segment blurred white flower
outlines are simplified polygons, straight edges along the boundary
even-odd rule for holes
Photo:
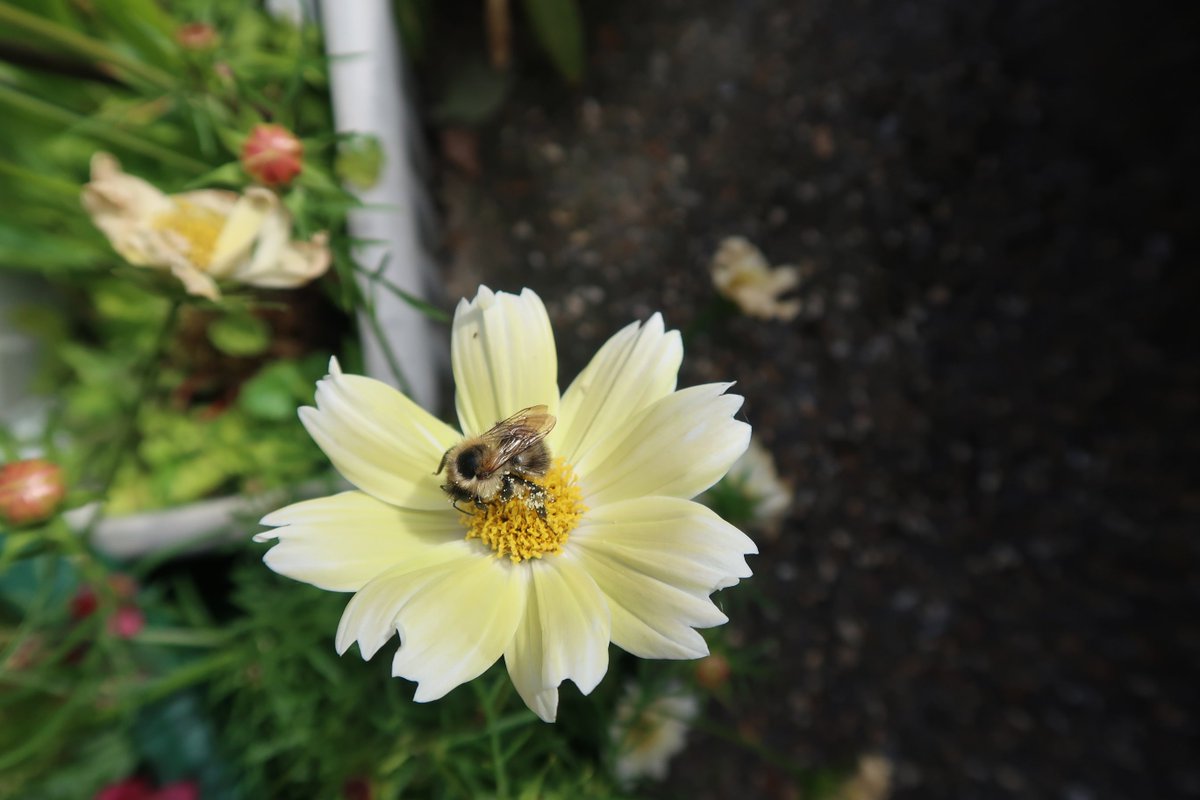
[[[800,274],[796,267],[788,265],[772,268],[760,250],[745,238],[734,236],[722,240],[710,265],[710,270],[714,286],[720,294],[737,304],[745,314],[762,319],[792,320],[802,309],[798,299],[781,299],[782,295],[798,286],[800,282]]]
[[[894,769],[891,760],[882,755],[870,754],[859,757],[857,771],[838,790],[834,796],[835,800],[885,800],[891,795],[892,778]]]
[[[356,641],[364,658],[370,658],[398,633],[402,643],[393,661],[393,674],[418,682],[416,701],[432,701],[488,669],[502,654],[519,695],[545,721],[555,720],[560,682],[570,679],[587,695],[607,673],[609,641],[641,658],[691,659],[706,655],[709,648],[696,630],[728,621],[708,596],[752,574],[743,556],[758,551],[749,537],[691,499],[718,481],[748,445],[750,427],[732,418],[743,398],[725,393],[730,384],[710,384],[675,391],[683,344],[677,331],[666,331],[658,313],[644,324],[632,323],[613,336],[563,394],[559,395],[555,341],[543,303],[531,290],[514,296],[481,288],[473,301],[458,304],[452,328],[451,352],[459,424],[467,435],[478,435],[522,409],[544,404],[558,422],[545,439],[555,463],[540,483],[547,495],[542,514],[520,497],[493,500],[466,515],[453,510],[436,473],[444,454],[464,436],[380,381],[342,373],[335,361],[316,391],[316,408],[301,408],[301,418],[312,437],[357,490],[295,504],[267,516],[262,522],[277,529],[257,535],[258,541],[278,540],[263,560],[281,574],[333,591],[354,592],[337,631],[336,646],[342,654]]]
[[[661,780],[666,777],[671,759],[685,748],[688,729],[700,710],[697,699],[676,687],[670,687],[664,695],[652,698],[643,697],[638,687],[631,685],[618,705],[610,734],[614,743],[616,755],[615,768],[618,779],[626,787],[643,778]]]
[[[324,232],[307,242],[291,240],[292,218],[275,193],[262,188],[251,188],[240,194],[231,191],[204,189],[168,196],[143,179],[124,173],[117,159],[106,153],[96,153],[91,161],[91,182],[84,186],[82,200],[85,209],[119,254],[132,265],[170,270],[184,285],[189,293],[215,300],[219,298],[218,280],[266,288],[294,288],[316,279],[328,269],[331,257]]]
[[[747,449],[731,467],[724,480],[743,494],[753,507],[753,520],[768,525],[775,524],[786,514],[792,502],[792,487],[780,478],[772,455],[756,438],[752,438]]]

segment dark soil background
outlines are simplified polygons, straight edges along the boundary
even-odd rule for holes
[[[445,222],[450,297],[473,294],[478,283],[511,290],[530,285],[546,299],[557,327],[564,384],[617,327],[659,309],[689,337],[681,385],[736,378],[750,420],[796,490],[794,508],[778,536],[761,536],[753,587],[765,598],[730,623],[742,641],[766,648],[766,679],[750,702],[717,718],[803,765],[851,763],[858,752],[880,750],[895,759],[897,798],[1045,797],[1078,800],[1200,796],[1198,729],[1197,440],[1200,375],[1194,355],[1198,272],[1188,255],[1197,219],[1197,25],[1153,6],[1051,2],[616,0],[585,5],[591,63],[581,88],[558,84],[525,41],[516,91],[494,120],[473,133],[437,131],[446,147],[437,185]],[[706,267],[720,239],[746,235],[775,263],[799,264],[807,274],[802,318],[785,324],[719,314]],[[716,738],[697,732],[659,797],[796,797],[783,773]]]

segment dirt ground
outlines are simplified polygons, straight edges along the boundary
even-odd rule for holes
[[[442,161],[437,173],[450,297],[472,293],[479,282],[510,290],[531,285],[548,301],[567,380],[619,325],[659,310],[688,336],[681,385],[736,378],[750,420],[795,488],[793,511],[777,537],[763,537],[752,583],[765,601],[731,623],[742,640],[764,648],[770,668],[754,701],[718,718],[805,765],[844,763],[865,750],[894,758],[899,798],[1158,798],[1200,796],[1196,674],[1200,659],[1196,467],[1200,374],[1193,352],[1198,273],[1186,254],[1196,227],[1197,106],[1185,86],[1198,71],[1191,21],[1117,3],[775,0],[585,3],[590,59],[583,86],[565,89],[537,64],[522,66],[515,95],[478,134],[478,173]],[[788,324],[717,315],[706,267],[720,239],[737,234],[753,240],[774,263],[798,264],[806,275],[801,316]],[[699,732],[655,797],[794,797],[782,772]]]

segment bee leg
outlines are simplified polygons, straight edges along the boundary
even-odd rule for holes
[[[459,507],[460,499],[455,499],[452,503],[453,508],[460,513],[472,516],[475,514],[471,511],[469,511]]]
[[[534,509],[543,520],[546,518],[546,492],[544,488],[528,479],[521,476],[510,476],[520,481],[525,488],[528,496],[526,501],[528,505]]]

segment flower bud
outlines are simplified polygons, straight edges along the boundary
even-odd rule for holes
[[[0,519],[13,527],[44,521],[54,515],[66,492],[61,468],[57,464],[41,459],[30,459],[8,463],[0,468]]]
[[[282,126],[271,124],[259,124],[252,129],[242,148],[241,163],[247,174],[266,186],[277,186],[289,184],[302,170],[303,144],[292,132]]]
[[[177,43],[185,49],[193,51],[205,51],[213,48],[217,44],[218,34],[214,27],[206,23],[200,22],[193,22],[181,26],[177,28],[174,35]]]
[[[721,653],[713,653],[699,660],[695,668],[695,677],[698,684],[703,687],[710,690],[717,690],[727,682],[731,672],[731,667],[727,659]]]

